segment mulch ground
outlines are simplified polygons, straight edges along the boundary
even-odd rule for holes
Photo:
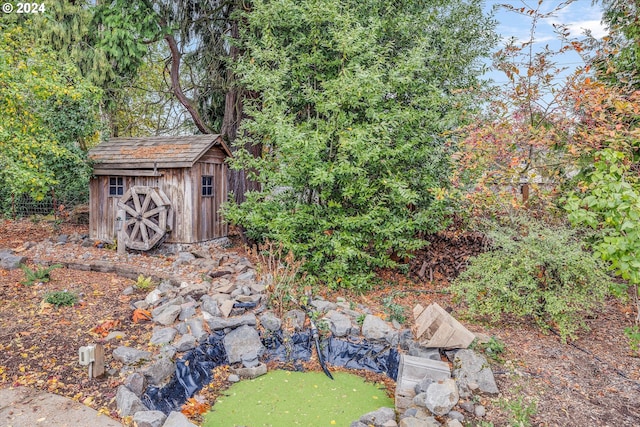
[[[464,317],[464,308],[452,300],[446,289],[451,268],[459,270],[469,256],[482,249],[482,239],[478,236],[464,236],[451,231],[413,261],[408,275],[380,272],[381,284],[364,295],[341,292],[348,300],[368,305],[376,314],[406,318],[405,325],[411,326],[411,309],[417,302],[425,306],[434,301],[446,308],[472,331],[484,333],[503,342],[506,350],[491,361],[501,392],[501,396],[477,398],[477,402],[487,406],[487,415],[481,421],[465,414],[476,425],[490,422],[497,426],[515,425],[524,420],[535,426],[605,426],[640,425],[640,358],[630,350],[622,329],[632,324],[634,313],[631,305],[611,299],[602,310],[587,320],[592,330],[582,333],[576,341],[564,344],[551,332],[544,333],[526,321],[506,318],[497,326]],[[148,347],[152,326],[148,323],[132,323],[130,302],[144,297],[144,292],[124,297],[121,292],[134,281],[111,274],[55,268],[48,283],[27,286],[22,283],[25,274],[20,270],[0,271],[0,387],[27,385],[70,397],[116,417],[113,400],[117,386],[124,380],[119,364],[109,356],[114,347],[123,345],[158,351]],[[86,226],[42,222],[0,220],[0,247],[19,248],[27,241],[41,241],[61,234],[86,233]],[[102,325],[125,332],[123,339],[105,343],[109,373],[104,379],[89,379],[85,367],[79,366],[77,353],[80,346],[104,341],[102,331],[94,329]],[[57,308],[42,303],[47,292],[66,289],[81,294],[81,302],[77,306]],[[60,256],[64,258],[64,246],[60,246]],[[153,262],[153,257],[145,257],[145,263]],[[336,291],[329,298],[335,299]]]

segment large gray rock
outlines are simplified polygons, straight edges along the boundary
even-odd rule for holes
[[[208,293],[210,289],[210,285],[206,283],[196,283],[194,284],[190,284],[180,290],[180,295],[186,298],[186,297],[190,296],[194,299],[197,300]]]
[[[453,364],[454,366],[453,377],[456,379],[461,397],[468,397],[472,395],[474,390],[487,394],[494,395],[500,393],[492,371],[486,359],[482,356],[472,350],[466,349],[460,350],[456,353]]]
[[[112,356],[117,360],[127,365],[132,365],[137,363],[142,360],[149,360],[151,357],[151,353],[149,352],[123,346],[119,346],[112,352]]]
[[[199,341],[205,340],[208,334],[204,327],[204,322],[202,318],[192,318],[186,322],[189,329],[194,337]]]
[[[253,313],[249,313],[241,316],[227,318],[215,317],[208,320],[207,322],[211,330],[219,330],[228,328],[233,329],[237,328],[241,326],[255,326],[257,323],[257,318]]]
[[[227,334],[223,339],[223,343],[230,363],[234,363],[243,361],[243,359],[250,360],[260,356],[264,351],[264,347],[260,339],[258,332],[252,327],[245,325],[235,329]]]
[[[329,310],[333,310],[337,309],[337,305],[334,303],[328,301],[322,300],[314,300],[310,303],[316,310],[322,313],[325,313],[329,311]]]
[[[394,408],[382,407],[375,411],[370,412],[360,417],[359,421],[364,423],[368,425],[370,424],[375,426],[382,425],[390,420],[395,420],[395,412]]]
[[[245,272],[240,274],[235,279],[239,282],[251,282],[255,280],[256,274],[254,270],[250,269]]]
[[[162,297],[163,295],[164,297],[164,292],[159,289],[156,288],[149,292],[145,298],[145,302],[149,305],[152,306],[159,302]]]
[[[169,325],[173,324],[176,320],[182,309],[180,305],[166,304],[153,311],[153,320],[158,323],[164,325]]]
[[[131,416],[135,414],[140,411],[147,411],[148,409],[144,405],[138,396],[137,396],[125,386],[123,385],[118,387],[116,395],[116,401],[117,409],[121,417]]]
[[[17,269],[22,264],[26,262],[26,257],[10,254],[3,257],[0,261],[0,268],[8,270]]]
[[[155,411],[141,411],[136,413],[133,418],[134,425],[138,427],[162,427],[167,417],[163,412],[154,410]]]
[[[0,248],[0,260],[1,260],[9,256],[14,254],[14,252],[12,249],[4,248]]]
[[[164,357],[150,365],[142,369],[141,372],[145,377],[149,384],[157,386],[162,384],[168,380],[174,373],[176,369],[175,363],[169,358]]]
[[[153,329],[152,334],[150,341],[150,344],[155,345],[162,345],[170,343],[175,337],[177,333],[177,330],[171,327],[159,328],[157,327]]]
[[[219,306],[218,300],[214,299],[208,295],[204,295],[200,298],[201,304],[201,309],[206,312],[215,317],[221,316],[221,312]]]
[[[178,318],[180,321],[186,320],[196,315],[196,310],[195,303],[196,302],[193,301],[186,303],[181,306],[181,310],[179,315]]]
[[[348,335],[351,331],[352,325],[350,317],[343,314],[335,310],[330,310],[325,316],[325,318],[329,323],[332,334],[337,337],[343,337]]]
[[[367,315],[364,320],[362,327],[362,335],[368,340],[380,340],[385,339],[387,335],[392,329],[385,321],[378,317],[373,315]]]
[[[125,379],[124,384],[127,388],[135,394],[140,397],[143,393],[146,388],[147,384],[146,380],[143,375],[137,372],[134,372]]]
[[[272,313],[266,312],[260,316],[260,323],[266,330],[274,332],[280,330],[282,322],[279,318]]]
[[[183,352],[191,350],[196,347],[197,344],[196,339],[193,335],[189,334],[184,334],[174,345],[175,349],[179,352]]]
[[[190,422],[187,417],[180,412],[171,412],[164,423],[163,427],[198,427],[198,426]]]
[[[454,379],[449,379],[432,383],[427,389],[426,393],[422,393],[416,396],[414,400],[417,404],[424,406],[437,416],[441,416],[446,414],[458,403],[459,397],[458,390]]]

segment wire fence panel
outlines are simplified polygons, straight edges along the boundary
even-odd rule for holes
[[[88,210],[89,194],[88,190],[72,193],[59,187],[55,187],[41,200],[36,200],[28,194],[18,194],[0,190],[0,215],[15,219],[36,216],[47,216],[51,215],[56,219],[68,220],[77,223],[88,223]]]

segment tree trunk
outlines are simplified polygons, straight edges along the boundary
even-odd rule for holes
[[[181,58],[181,54],[174,38],[172,34],[167,33],[164,37],[168,44],[171,54],[171,66],[170,70],[171,84],[171,88],[179,102],[185,107],[191,116],[197,128],[204,134],[208,134],[212,133],[200,115],[198,111],[191,101],[185,96],[182,90],[180,82],[180,75],[179,71]],[[165,22],[162,26],[166,27]]]
[[[247,94],[235,84],[235,77],[232,69],[227,69],[227,81],[230,88],[225,97],[225,108],[222,126],[221,133],[228,143],[233,153],[238,149],[233,145],[238,132],[239,124],[243,117],[243,99]],[[245,193],[248,191],[261,189],[259,183],[248,179],[247,174],[245,170],[230,170],[229,177],[229,188],[233,192],[236,203],[242,203],[245,199]],[[244,147],[255,157],[261,156],[262,152],[262,146],[248,144]],[[238,25],[237,21],[233,21],[230,35],[234,38],[238,38]],[[232,46],[230,52],[231,57],[235,62],[240,52],[236,46]]]

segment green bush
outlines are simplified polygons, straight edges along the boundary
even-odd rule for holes
[[[234,66],[244,89],[259,95],[243,103],[246,118],[242,123],[231,167],[244,170],[262,186],[260,191],[247,192],[241,205],[227,204],[224,218],[245,228],[248,237],[260,243],[270,240],[281,243],[299,259],[306,259],[303,268],[310,282],[322,282],[332,288],[343,287],[361,290],[371,287],[375,269],[399,267],[394,255],[403,258],[427,243],[418,234],[434,232],[445,226],[450,209],[444,198],[450,175],[449,144],[443,135],[468,120],[468,113],[477,105],[468,88],[479,86],[477,59],[489,50],[493,41],[493,21],[484,15],[478,2],[449,1],[428,3],[375,1],[288,1],[274,2],[253,1],[251,11],[243,15],[242,54]],[[260,147],[261,156],[254,156],[256,146]]]
[[[580,328],[587,329],[583,316],[598,306],[609,292],[613,285],[602,263],[584,250],[580,231],[562,226],[551,226],[530,218],[513,218],[505,225],[492,224],[487,232],[493,243],[493,249],[471,259],[468,269],[461,274],[451,287],[452,292],[467,303],[470,315],[489,315],[495,322],[503,313],[532,318],[542,328],[556,327],[564,341],[568,337],[573,338]]]
[[[74,294],[67,291],[56,291],[48,293],[45,297],[45,302],[57,306],[55,307],[67,306],[71,306],[75,305],[78,301],[78,297]]]

